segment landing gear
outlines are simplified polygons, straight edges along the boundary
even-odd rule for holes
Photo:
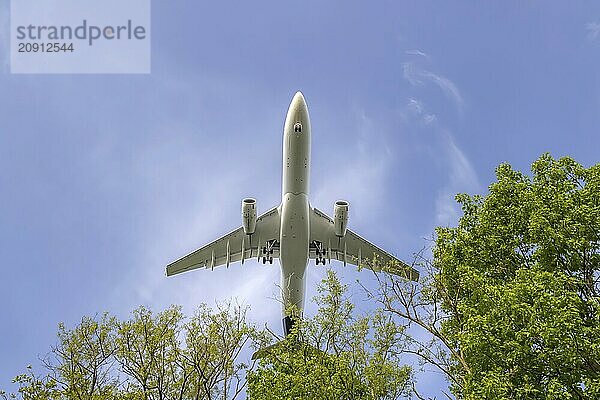
[[[315,240],[313,243],[314,246],[316,251],[316,256],[315,260],[317,265],[321,264],[325,265],[326,258],[325,257],[325,249],[323,248],[323,244],[320,242]]]
[[[289,316],[287,316],[282,319],[284,331],[285,336],[287,336],[290,334],[295,321]]]
[[[261,255],[262,262],[264,265],[268,262],[273,265],[273,257],[274,249],[277,244],[277,240],[270,240],[266,242],[266,246],[262,247],[262,252],[261,250],[262,256]]]

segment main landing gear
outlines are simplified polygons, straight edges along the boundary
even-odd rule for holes
[[[323,248],[323,244],[320,242],[315,240],[313,243],[315,247],[316,252],[316,256],[315,261],[317,266],[318,265],[320,264],[325,265],[326,260],[325,255],[325,249]]]
[[[262,258],[262,263],[265,264],[268,262],[273,265],[273,255],[274,249],[276,242],[275,240],[270,240],[266,242],[266,246],[262,247],[262,253],[261,260]]]

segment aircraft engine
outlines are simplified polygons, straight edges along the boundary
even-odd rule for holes
[[[256,210],[256,200],[252,198],[247,198],[242,200],[242,222],[244,233],[249,236],[255,232],[257,215]]]
[[[346,201],[340,200],[335,202],[334,209],[334,224],[335,234],[339,237],[344,237],[346,233],[348,221],[348,217],[349,203]]]

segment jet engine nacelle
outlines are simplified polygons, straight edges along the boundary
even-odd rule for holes
[[[348,217],[349,203],[346,201],[340,200],[335,202],[334,209],[334,226],[335,234],[339,237],[344,237],[346,233],[348,221]]]
[[[256,200],[252,198],[247,198],[242,200],[242,224],[245,235],[250,235],[255,232],[257,215],[256,210]]]

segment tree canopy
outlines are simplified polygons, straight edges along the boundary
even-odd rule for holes
[[[509,164],[501,164],[496,171],[497,181],[491,184],[486,197],[462,195],[456,196],[464,211],[457,227],[437,228],[432,260],[423,262],[431,269],[428,277],[417,289],[393,278],[381,279],[380,291],[372,293],[390,314],[423,328],[432,335],[434,341],[427,343],[412,341],[411,351],[424,361],[435,365],[445,373],[452,385],[451,390],[458,399],[600,399],[600,165],[585,168],[570,158],[554,159],[547,154],[533,163],[531,176],[514,170]]]
[[[397,399],[407,395],[410,388],[411,369],[400,362],[403,342],[402,329],[381,313],[355,315],[354,306],[345,296],[346,288],[330,270],[320,287],[316,300],[320,310],[313,318],[297,320],[292,335],[284,339],[265,329],[259,329],[246,321],[246,309],[232,303],[212,309],[202,304],[191,318],[186,320],[177,306],[156,314],[144,307],[134,310],[130,318],[122,321],[107,314],[95,318],[85,317],[73,330],[59,324],[58,341],[44,361],[44,374],[35,375],[33,369],[15,378],[22,399],[137,399],[143,400],[184,399],[231,399],[247,397],[254,399]],[[275,340],[281,340],[258,364],[250,359],[251,351],[270,345]]]
[[[293,326],[293,332],[262,358],[257,369],[249,373],[249,399],[266,399],[397,399],[408,396],[411,392],[411,368],[403,364],[401,357],[404,345],[404,326],[395,324],[381,312],[369,313],[359,316],[354,313],[354,305],[345,295],[347,287],[342,285],[333,272],[328,271],[327,276],[318,288],[319,295],[313,300],[320,306],[315,317],[300,320]]]
[[[45,372],[38,377],[30,366],[27,372],[16,377],[15,381],[19,386],[19,396],[26,400],[101,399],[142,399],[146,400],[181,399],[230,399],[241,398],[246,384],[245,373],[253,366],[243,361],[239,354],[251,343],[262,343],[260,331],[246,322],[246,309],[236,304],[230,303],[212,309],[202,304],[191,318],[185,320],[179,307],[174,306],[156,314],[144,306],[134,310],[130,318],[122,321],[106,314],[99,318],[84,317],[79,325],[70,330],[60,323],[58,333],[58,342],[43,361]],[[3,393],[4,398],[17,396]]]

